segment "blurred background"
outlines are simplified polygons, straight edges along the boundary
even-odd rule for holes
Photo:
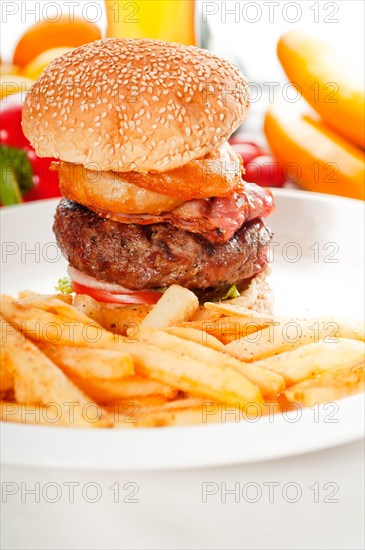
[[[247,170],[246,179],[264,185],[294,187],[364,199],[364,4],[361,0],[311,1],[164,0],[128,0],[10,1],[2,0],[1,5],[1,192],[0,201],[4,205],[58,195],[57,174],[49,171],[50,159],[38,159],[20,129],[21,105],[27,90],[53,59],[74,47],[106,36],[155,38],[199,45],[229,59],[238,65],[251,84],[251,109],[245,124],[232,139],[232,145],[243,158]],[[30,167],[25,158],[8,148],[25,150]]]

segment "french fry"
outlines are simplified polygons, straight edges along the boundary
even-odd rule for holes
[[[51,312],[17,303],[6,300],[2,300],[1,305],[1,312],[3,316],[11,325],[20,330],[33,341],[38,342],[44,342],[71,345],[95,347],[103,348],[115,345],[115,335],[106,331],[98,324],[88,319],[88,324],[77,321],[72,321]]]
[[[337,317],[323,317],[311,319],[288,319],[275,322],[272,326],[261,329],[255,338],[249,337],[245,337],[237,341],[233,341],[225,347],[225,351],[231,355],[243,361],[250,361],[262,359],[276,354],[295,349],[303,345],[324,339],[345,338],[360,340],[364,340],[364,325],[359,321]]]
[[[210,321],[197,321],[188,323],[186,322],[179,323],[178,326],[184,328],[192,328],[203,331],[215,337],[224,344],[227,344],[235,340],[238,340],[244,337],[270,325],[274,321],[264,321],[261,319],[250,319],[237,316],[229,316],[225,317],[221,317],[216,320]]]
[[[113,416],[113,420],[116,426],[124,428],[133,427],[154,427],[166,425],[174,418],[176,412],[191,410],[197,413],[200,412],[201,419],[205,416],[210,416],[211,408],[208,407],[209,401],[206,405],[207,413],[203,405],[208,400],[194,397],[184,397],[172,401],[160,396],[152,396],[143,398],[133,398],[133,400],[122,400],[110,403],[105,407]],[[218,405],[214,409],[216,414],[218,411]]]
[[[24,298],[15,302],[21,306],[27,306],[35,308],[58,315],[64,318],[74,321],[79,321],[84,324],[90,323],[90,319],[81,311],[75,308],[69,300],[66,301],[59,298],[59,296],[36,295]]]
[[[92,401],[74,385],[57,366],[30,341],[1,318],[0,328],[2,333],[1,339],[11,362],[11,368],[14,381],[14,392],[17,403],[37,404],[46,406],[51,403],[59,408],[61,421],[79,427],[110,426],[110,420],[106,412],[94,403],[94,411],[92,420],[90,420],[87,411]],[[70,412],[70,404],[75,405]]]
[[[87,295],[76,295],[73,301],[73,305],[77,310],[81,312],[91,320],[101,325],[102,323],[102,316],[103,318],[101,303],[98,302],[91,297]]]
[[[155,306],[124,306],[99,303],[87,296],[72,297],[60,295],[42,295],[28,291],[20,292],[18,300],[3,294],[1,302],[0,328],[3,347],[0,364],[0,421],[47,425],[126,428],[172,426],[223,421],[225,407],[235,407],[236,415],[250,414],[252,404],[263,414],[270,404],[297,402],[304,406],[333,400],[362,391],[364,383],[364,325],[356,321],[330,317],[311,319],[277,318],[265,313],[268,303],[264,282],[255,278],[239,298],[219,303],[206,303],[202,308],[192,292],[176,285],[169,288]],[[93,406],[93,418],[83,410]],[[118,337],[127,333],[129,338]]]
[[[123,427],[146,428],[172,427],[202,424],[208,424],[221,422],[221,416],[218,412],[213,415],[211,414],[207,415],[202,410],[202,406],[196,408],[175,410],[170,410],[172,409],[151,411],[141,413],[137,416],[138,422],[130,424],[116,424],[117,428]]]
[[[132,359],[128,354],[110,349],[97,349],[82,347],[68,346],[40,343],[39,348],[69,376],[74,376],[84,378],[119,379],[132,376],[134,373],[134,367]]]
[[[168,402],[163,405],[149,408],[138,408],[128,414],[124,414],[120,410],[118,415],[114,417],[115,426],[122,429],[131,428],[143,428],[162,427],[191,425],[205,423],[213,423],[220,422],[222,417],[221,411],[219,405],[206,399],[192,398],[186,398]]]
[[[214,321],[220,318],[221,316],[222,315],[214,311],[211,311],[205,308],[204,305],[200,305],[196,312],[195,313],[191,318],[192,323],[193,322],[198,321]]]
[[[9,370],[3,368],[2,364],[0,370],[0,399],[5,397],[9,391],[13,390],[13,377],[10,372]]]
[[[166,384],[169,384],[193,395],[203,395],[214,400],[244,407],[253,402],[262,405],[263,401],[259,388],[253,384],[241,374],[234,370],[211,362],[207,362],[191,357],[189,351],[191,346],[197,346],[206,351],[214,352],[214,350],[177,338],[162,331],[156,331],[156,337],[153,345],[144,342],[125,344],[135,363],[136,372],[142,375]],[[162,342],[172,342],[171,338],[179,341],[179,348],[173,350],[156,347]],[[170,338],[164,339],[163,335]]]
[[[183,287],[176,285],[171,285],[164,293],[157,303],[143,320],[140,326],[144,328],[160,328],[172,326],[180,322],[188,320],[192,317],[199,307],[198,299],[194,293]]]
[[[4,302],[13,302],[14,300],[15,299],[11,296],[3,293],[0,297],[0,304],[2,304]]]
[[[175,335],[162,331],[150,329],[144,329],[139,334],[140,341],[157,346],[162,349],[181,354],[185,354],[194,359],[209,364],[220,366],[227,369],[232,369],[238,372],[248,380],[259,387],[264,397],[275,398],[279,393],[285,389],[284,378],[280,375],[239,361],[226,354],[203,345],[199,342],[185,341]]]
[[[243,317],[249,320],[255,320],[263,324],[268,323],[273,321],[274,319],[273,315],[254,311],[236,303],[233,304],[228,301],[222,302],[206,302],[204,305],[205,308],[209,310],[215,311],[221,314],[229,316]]]
[[[27,290],[23,290],[18,292],[18,300],[25,298],[31,297],[32,296],[36,296],[40,294],[33,291]],[[70,295],[71,301],[72,299]]]
[[[364,357],[364,343],[356,340],[346,339],[338,339],[338,343],[331,343],[323,341],[304,345],[294,350],[286,352],[251,363],[251,365],[270,370],[282,375],[285,379],[287,385],[292,385],[308,378],[312,378],[317,376],[328,370],[337,368],[341,366],[363,361]]]
[[[116,304],[111,304],[98,302],[89,296],[85,295],[76,295],[73,303],[74,307],[86,315],[90,319],[94,320],[107,330],[123,335],[126,335],[129,328],[133,334],[133,330],[137,331],[139,325],[151,309],[151,306],[143,305],[133,305],[123,306]]]
[[[285,379],[281,374],[264,369],[254,365],[242,362],[239,362],[235,369],[244,375],[249,380],[260,388],[263,396],[267,399],[275,399],[285,388]]]
[[[18,297],[17,302],[23,301],[29,305],[31,305],[33,299],[35,305],[39,300],[47,298],[54,298],[62,301],[72,305],[73,299],[71,294],[59,294],[45,295],[28,290],[24,290],[19,292],[18,293]]]
[[[192,409],[200,407],[206,403],[211,404],[213,402],[204,397],[195,397],[190,395],[183,397],[167,402],[163,407],[164,409],[173,410],[188,409]]]
[[[331,402],[364,391],[364,363],[362,362],[342,367],[342,366],[325,372],[317,378],[305,380],[292,386],[284,392],[285,397],[291,402],[299,403],[306,407],[310,407],[316,403],[322,403]]]
[[[127,399],[120,399],[109,402],[105,405],[106,410],[111,411],[117,412],[126,411],[131,405],[135,408],[139,410],[153,409],[162,405],[168,402],[174,402],[169,400],[166,396],[160,395],[151,395],[147,396],[137,396]]]
[[[1,322],[0,331],[1,341],[0,364],[0,398],[4,398],[8,392],[12,390],[14,386],[13,374],[11,364],[11,359],[7,349],[5,345],[6,343],[6,331],[3,324],[4,320],[0,315],[0,324]]]
[[[166,384],[161,383],[138,376],[127,378],[106,380],[91,378],[72,377],[71,380],[81,389],[99,403],[103,404],[118,400],[139,398],[158,395],[171,399],[176,397],[180,393],[178,389]]]
[[[179,337],[193,342],[202,344],[207,347],[220,351],[224,351],[224,346],[218,339],[211,335],[201,330],[193,328],[174,327],[170,327],[164,330],[169,333]]]

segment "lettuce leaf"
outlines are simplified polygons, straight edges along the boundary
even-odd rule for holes
[[[220,298],[220,301],[237,298],[240,296],[240,293],[237,288],[235,284],[233,284],[224,296]]]
[[[57,285],[56,287],[55,285],[55,290],[60,293],[68,295],[74,292],[71,286],[71,282],[69,278],[67,277],[63,277],[58,280]]]

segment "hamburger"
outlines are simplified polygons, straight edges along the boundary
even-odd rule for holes
[[[226,141],[245,119],[249,106],[249,91],[247,82],[236,66],[207,51],[178,44],[144,39],[104,39],[80,47],[54,60],[28,93],[23,110],[23,130],[39,157],[56,157],[62,198],[55,215],[54,230],[57,242],[68,262],[73,289],[78,293],[86,293],[102,301],[126,303],[155,303],[167,286],[179,284],[199,294],[206,293],[222,296],[234,284],[239,288],[266,269],[271,232],[262,220],[273,212],[273,199],[269,190],[243,181],[243,164]]]

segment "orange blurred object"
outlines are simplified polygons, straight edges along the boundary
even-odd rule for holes
[[[27,30],[20,40],[15,49],[13,57],[13,63],[22,67],[28,65],[33,59],[46,50],[59,47],[74,48],[89,42],[97,40],[102,38],[101,31],[94,23],[87,21],[81,17],[74,17],[72,22],[68,16],[63,16],[57,21],[42,21],[35,24]]]
[[[67,52],[73,50],[69,48],[61,47],[63,48],[53,48],[45,51],[40,54],[35,58],[23,69],[22,74],[27,77],[36,80],[40,76],[43,71],[53,60]]]
[[[3,75],[17,75],[21,72],[19,67],[12,64],[2,64],[1,62],[0,67],[0,74]]]
[[[296,105],[275,105],[268,111],[265,121],[265,131],[268,142],[275,156],[284,169],[286,175],[293,174],[291,180],[307,190],[344,196],[364,200],[365,162],[364,152],[340,136],[324,124],[323,122],[301,112]]]
[[[195,0],[135,0],[132,2],[129,0],[105,0],[105,5],[108,23],[107,28],[107,37],[144,38],[149,38],[168,41],[177,42],[187,45],[196,45],[195,20]]]
[[[10,95],[19,93],[23,94],[28,91],[34,83],[34,80],[33,80],[21,75],[5,74],[0,74],[0,99],[3,99]]]
[[[277,49],[279,59],[289,79],[318,114],[325,120],[326,124],[337,131],[342,136],[360,147],[365,148],[365,95],[362,71],[351,66],[351,62],[341,58],[340,54],[328,44],[310,35],[296,31],[289,31],[280,38]]]

